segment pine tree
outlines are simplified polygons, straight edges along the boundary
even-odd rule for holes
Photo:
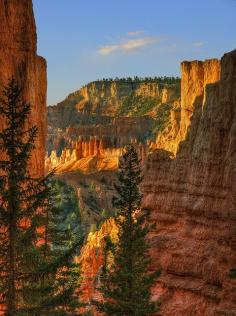
[[[21,90],[13,78],[3,90],[3,97],[0,101],[0,114],[4,124],[4,128],[0,135],[0,150],[1,154],[0,167],[0,289],[0,304],[5,307],[4,316],[54,316],[78,315],[77,310],[78,303],[75,299],[75,281],[79,278],[78,267],[73,265],[73,257],[81,241],[76,238],[69,243],[71,235],[71,228],[64,230],[57,226],[62,210],[56,207],[55,195],[53,192],[51,176],[36,178],[32,177],[29,172],[30,167],[29,163],[37,134],[37,126],[26,128],[31,109],[31,105],[21,100]]]
[[[149,272],[151,260],[149,253],[149,246],[147,240],[147,236],[150,230],[150,226],[148,223],[149,212],[146,210],[141,210],[141,202],[142,196],[139,189],[139,186],[142,180],[140,165],[137,153],[134,147],[129,145],[120,162],[119,169],[118,184],[115,186],[117,193],[113,203],[117,211],[117,215],[114,220],[119,229],[118,238],[118,243],[112,243],[110,239],[106,237],[106,245],[104,251],[104,262],[100,278],[101,283],[98,289],[102,295],[104,301],[95,301],[98,310],[106,315],[118,316],[143,316],[152,315],[158,308],[157,304],[151,301],[151,288],[160,272]],[[109,267],[108,263],[108,256],[112,257],[112,263]]]
[[[30,312],[27,316],[34,312],[36,316],[75,316],[80,315],[78,310],[83,305],[79,303],[80,271],[80,265],[74,261],[75,255],[79,255],[79,250],[82,246],[83,242],[83,231],[81,227],[81,220],[76,193],[73,188],[66,184],[62,181],[57,179],[50,179],[48,184],[51,190],[48,204],[46,209],[45,242],[42,248],[44,256],[44,260],[39,266],[37,272],[40,276],[41,285],[39,289],[44,295],[39,296],[36,303],[31,304]],[[31,288],[38,290],[37,282],[35,282]]]

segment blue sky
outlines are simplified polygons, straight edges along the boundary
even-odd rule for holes
[[[184,60],[219,58],[226,52],[236,48],[236,0],[95,0],[33,0],[38,34],[38,53],[47,59],[48,69],[48,104],[54,104],[62,100],[71,92],[75,91],[88,82],[101,78],[131,76],[179,75],[179,63]]]

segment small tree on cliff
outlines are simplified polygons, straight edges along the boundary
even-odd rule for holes
[[[4,316],[33,316],[76,315],[77,301],[74,294],[75,284],[75,273],[78,278],[77,266],[73,267],[73,256],[78,245],[78,239],[69,241],[71,229],[63,230],[60,226],[56,226],[61,215],[61,210],[55,207],[55,200],[50,182],[51,176],[38,178],[32,177],[29,171],[31,156],[37,134],[37,126],[26,128],[31,108],[29,104],[21,100],[21,90],[14,79],[11,79],[3,92],[3,97],[0,101],[0,113],[3,124],[3,129],[0,133],[0,245],[0,305],[5,307]],[[57,245],[55,241],[57,237]]]
[[[98,310],[106,315],[121,316],[143,316],[152,315],[158,308],[157,304],[151,301],[151,288],[159,274],[159,272],[150,273],[149,269],[151,261],[149,254],[149,246],[147,240],[147,236],[150,230],[150,226],[148,223],[149,212],[146,210],[141,210],[141,201],[142,197],[139,188],[142,179],[139,159],[134,147],[129,145],[120,161],[119,168],[118,183],[115,187],[118,195],[114,198],[113,204],[117,211],[117,215],[115,221],[119,229],[118,238],[118,243],[113,243],[107,237],[104,253],[104,264],[102,268],[101,283],[99,290],[103,296],[103,301],[95,301]],[[110,267],[107,264],[109,252],[113,262]]]

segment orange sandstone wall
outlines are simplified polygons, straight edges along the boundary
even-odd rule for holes
[[[43,175],[44,171],[45,144],[46,130],[46,90],[47,86],[46,71],[46,61],[41,57],[37,56],[37,40],[35,23],[33,11],[32,0],[0,0],[0,91],[13,75],[18,81],[23,90],[24,100],[31,103],[32,107],[32,112],[28,124],[31,125],[37,125],[39,130],[36,144],[36,148],[33,154],[31,162],[32,175]],[[4,122],[0,119],[0,129],[4,127]]]
[[[175,133],[169,128],[170,138],[167,130],[162,140],[162,147],[157,143],[161,147],[148,156],[142,189],[144,196],[143,205],[152,209],[152,219],[156,224],[156,228],[150,233],[151,251],[153,262],[152,269],[162,268],[162,274],[153,290],[153,298],[161,301],[161,309],[158,315],[165,316],[229,316],[236,315],[236,281],[229,277],[230,270],[236,266],[236,109],[236,50],[223,56],[221,61],[215,60],[187,62],[183,62],[181,66],[182,76],[182,97],[180,117],[180,122],[175,127]],[[101,244],[104,234],[109,234],[113,226],[108,223],[97,233],[89,238],[82,254],[82,265],[85,278],[83,286],[85,301],[89,302],[97,294],[94,288],[94,279],[98,274],[101,261]]]
[[[32,155],[30,170],[33,176],[42,176],[44,172],[45,142],[46,132],[46,90],[47,86],[46,71],[46,63],[44,59],[36,54],[37,47],[36,42],[37,40],[35,23],[33,11],[32,0],[0,0],[0,93],[13,75],[17,80],[22,89],[24,100],[31,103],[32,108],[32,112],[28,121],[28,126],[37,125],[38,129],[38,136],[36,142],[36,147]],[[4,129],[4,120],[0,119],[0,130]],[[0,305],[0,316],[2,313],[2,308]]]
[[[221,61],[216,60],[187,62],[183,62],[181,66],[182,75],[181,98],[181,119],[179,128],[175,139],[170,140],[176,143],[176,156],[171,155],[168,149],[173,147],[166,142],[166,147],[155,151],[148,159],[143,187],[144,199],[144,205],[152,208],[152,219],[157,222],[156,229],[151,233],[152,253],[156,268],[162,266],[162,275],[154,290],[154,297],[162,300],[161,316],[223,316],[236,315],[236,282],[229,278],[229,271],[236,266],[236,254],[235,250],[236,242],[236,50],[223,56]]]
[[[100,268],[103,262],[103,255],[102,250],[104,246],[104,237],[109,235],[114,242],[117,238],[118,231],[114,219],[110,218],[105,222],[99,230],[93,233],[89,233],[86,243],[82,250],[82,254],[80,258],[81,267],[83,279],[81,289],[82,295],[81,300],[86,303],[88,311],[93,311],[94,315],[99,315],[94,307],[92,307],[92,299],[101,299],[101,294],[95,289],[98,285],[98,280],[99,276]]]

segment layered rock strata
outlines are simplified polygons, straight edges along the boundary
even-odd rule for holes
[[[236,163],[236,51],[224,55],[221,61],[215,60],[183,62],[181,66],[182,77],[181,94],[181,116],[180,127],[175,139],[167,140],[162,150],[157,150],[148,158],[144,184],[143,183],[144,205],[152,209],[152,218],[156,225],[156,229],[151,233],[152,255],[154,263],[153,268],[162,267],[162,275],[154,289],[154,298],[158,298],[162,302],[161,315],[166,316],[184,316],[188,315],[205,316],[223,316],[236,315],[236,294],[235,290],[236,282],[230,278],[230,270],[236,266]],[[170,146],[171,142],[175,142],[175,146]]]
[[[9,80],[13,77],[17,80],[18,84],[22,90],[22,99],[27,102],[31,102],[31,112],[26,128],[36,125],[38,128],[38,136],[35,144],[35,148],[32,153],[29,169],[32,176],[44,176],[44,170],[45,145],[46,131],[46,89],[47,85],[46,76],[46,61],[41,57],[37,56],[37,43],[35,22],[34,18],[32,0],[0,0],[0,96],[2,96],[3,88],[7,85]],[[4,119],[0,116],[0,132],[5,126]],[[0,305],[0,315],[5,315],[5,307]],[[0,155],[2,158],[2,152]]]
[[[161,309],[158,315],[167,316],[229,316],[236,315],[236,281],[230,277],[230,270],[236,267],[236,158],[236,50],[223,56],[222,61],[214,60],[187,62],[181,63],[182,81],[181,87],[182,95],[181,110],[173,120],[176,124],[175,129],[167,128],[157,142],[155,151],[148,156],[142,189],[144,196],[143,205],[151,209],[152,220],[156,228],[150,233],[151,253],[153,263],[151,269],[162,269],[162,274],[153,290],[153,299],[161,301]],[[90,275],[90,279],[87,283],[86,301],[97,295],[91,282],[99,273],[100,265],[92,264],[91,269],[87,263],[87,253],[93,253],[98,254],[98,264],[102,261],[101,246],[104,238],[102,233],[109,226],[108,233],[116,228],[109,221],[96,236],[96,243],[89,238],[82,256],[83,264],[87,267],[86,275]]]
[[[119,116],[142,116],[146,114],[151,116],[154,115],[155,109],[161,104],[171,104],[180,98],[180,86],[179,82],[171,84],[160,84],[156,82],[146,82],[140,83],[132,82],[115,82],[99,81],[97,82],[92,82],[75,92],[69,95],[66,99],[54,106],[48,106],[48,116],[49,126],[55,129],[59,128],[63,130],[70,126],[78,126],[92,124],[98,124],[102,125],[112,123],[112,118]]]
[[[38,136],[36,142],[36,148],[33,153],[31,161],[31,165],[30,169],[32,174],[38,176],[44,174],[45,141],[46,135],[46,88],[47,84],[46,77],[46,61],[41,57],[37,56],[37,40],[35,23],[33,11],[32,0],[12,0],[10,1],[0,0],[0,89],[1,91],[11,77],[15,77],[19,85],[22,89],[24,100],[31,103],[32,109],[30,117],[28,121],[28,126],[37,125],[38,129]],[[0,131],[4,126],[4,121],[0,119]]]

